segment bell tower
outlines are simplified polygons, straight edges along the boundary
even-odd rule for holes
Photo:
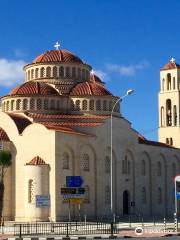
[[[159,104],[159,124],[158,137],[159,142],[162,142],[180,148],[180,65],[176,63],[174,58],[172,58],[160,71],[160,81]]]

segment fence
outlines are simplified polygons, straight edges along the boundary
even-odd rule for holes
[[[19,237],[23,236],[34,235],[64,235],[67,237],[70,235],[83,235],[102,234],[108,234],[112,235],[118,233],[118,229],[115,223],[99,223],[101,222],[94,223],[90,222],[90,223],[75,222],[67,223],[44,223],[24,224],[14,224],[14,236],[19,236]]]

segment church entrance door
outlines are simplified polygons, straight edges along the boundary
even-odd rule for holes
[[[123,215],[128,215],[129,213],[129,209],[130,199],[128,190],[125,190],[123,193]]]

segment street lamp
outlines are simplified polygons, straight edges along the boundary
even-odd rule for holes
[[[119,101],[123,101],[121,100],[128,96],[132,94],[135,91],[131,89],[129,89],[124,96],[121,97],[117,99],[117,100],[114,104],[112,108],[111,115],[111,157],[110,172],[110,177],[111,193],[111,214],[112,218],[114,214],[113,211],[113,155],[112,144],[113,142],[112,139],[113,141],[112,136],[112,132],[113,120],[112,122],[113,118],[113,114],[115,107]]]

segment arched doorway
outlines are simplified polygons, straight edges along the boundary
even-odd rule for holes
[[[123,193],[123,215],[128,215],[129,214],[129,210],[130,196],[128,190],[125,190]]]

